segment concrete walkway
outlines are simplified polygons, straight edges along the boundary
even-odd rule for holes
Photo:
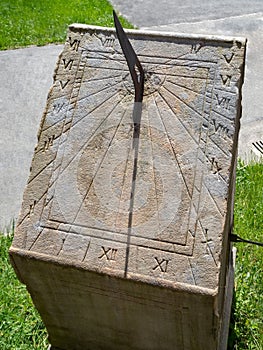
[[[10,225],[13,219],[17,217],[21,205],[23,192],[29,175],[29,171],[35,145],[37,141],[37,133],[42,115],[45,107],[47,95],[52,83],[52,79],[55,66],[59,53],[62,49],[62,45],[51,45],[43,47],[31,47],[24,49],[4,51],[0,51],[0,74],[1,78],[0,91],[0,133],[1,131],[0,143],[0,230],[2,230]]]
[[[121,12],[130,22],[139,27],[148,27],[184,23],[182,24],[193,23],[203,21],[242,16],[263,12],[263,4],[262,0],[197,0],[162,0],[158,1],[154,0],[134,0],[130,1],[124,0],[110,0],[115,9]]]
[[[257,0],[220,0],[198,0],[194,2],[190,0],[165,0],[157,2],[156,0],[136,0],[130,1],[112,0],[112,5],[134,24],[147,29],[189,33],[235,35],[248,37],[247,60],[245,82],[243,90],[243,114],[240,138],[239,153],[241,157],[246,158],[253,148],[252,142],[263,140],[263,74],[263,46],[261,45],[263,36],[263,0]],[[61,45],[51,45],[44,47],[32,47],[24,49],[5,51],[0,51],[0,72],[1,76],[0,93],[0,134],[0,229],[4,229],[17,217],[21,204],[23,191],[28,178],[31,161],[35,145],[37,141],[37,132],[44,109],[48,92],[51,85],[55,64],[62,47]]]

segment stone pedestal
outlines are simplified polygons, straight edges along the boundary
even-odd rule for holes
[[[143,105],[134,105],[134,89],[128,68],[114,30],[82,25],[71,25],[65,47],[59,58],[42,123],[19,219],[10,253],[12,263],[21,282],[25,283],[47,328],[52,348],[64,350],[103,349],[111,350],[225,349],[226,345],[233,280],[229,235],[232,226],[235,165],[241,103],[245,46],[244,39],[202,37],[128,31],[129,38],[142,64],[146,76]],[[139,108],[141,112],[140,132],[135,138],[133,120],[134,110]]]

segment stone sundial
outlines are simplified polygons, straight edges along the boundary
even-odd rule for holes
[[[120,293],[122,280],[136,281],[148,286],[152,293],[149,297],[154,305],[154,285],[188,295],[185,304],[183,296],[172,302],[166,294],[163,301],[172,318],[171,304],[178,317],[177,327],[183,327],[192,316],[185,311],[191,303],[189,293],[210,300],[215,310],[208,313],[205,322],[218,328],[219,332],[204,339],[204,345],[214,349],[218,341],[227,280],[230,249],[228,237],[232,223],[233,181],[239,124],[245,43],[242,39],[189,36],[133,31],[125,31],[143,70],[143,98],[136,99],[136,87],[122,47],[114,29],[74,24],[70,26],[65,47],[59,58],[42,123],[13,244],[10,253],[19,276],[27,285],[49,331],[52,344],[62,348],[63,342],[54,330],[58,326],[51,315],[57,308],[47,297],[51,274],[56,280],[57,296],[66,289],[70,295],[76,287],[79,294],[78,305],[85,305],[87,290],[103,290],[102,294],[111,295],[103,281],[104,276],[116,277],[119,285],[115,293]],[[85,274],[78,280],[78,271],[67,280],[66,266],[102,277],[102,282],[84,282]],[[191,340],[174,335],[169,335],[178,349],[191,349]],[[67,310],[73,312],[66,296],[56,303],[64,303],[63,320],[68,319]],[[153,349],[152,335],[146,331],[144,348]],[[74,334],[75,325],[60,320],[65,330]],[[142,75],[137,63],[133,67],[139,85]],[[37,279],[40,270],[42,281],[36,291],[32,281]],[[127,325],[111,320],[117,330]],[[196,311],[195,317],[200,320],[206,312]],[[74,319],[82,335],[81,323],[76,315]],[[42,289],[47,301],[37,299]],[[126,291],[119,299],[124,300],[130,292]],[[193,333],[200,331],[192,325]],[[167,337],[159,334],[159,341]],[[132,342],[130,334],[126,342]],[[45,269],[46,263],[53,267]],[[120,300],[119,313],[123,306]],[[71,288],[71,277],[75,282]],[[53,312],[47,305],[52,305]]]

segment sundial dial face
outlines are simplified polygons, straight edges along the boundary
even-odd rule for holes
[[[230,221],[232,176],[239,124],[240,92],[245,43],[229,39],[204,39],[166,34],[129,31],[128,36],[145,72],[145,79],[143,101],[139,107],[134,104],[134,87],[129,70],[114,29],[76,25],[72,25],[69,30],[67,41],[59,59],[41,128],[17,230],[17,240],[21,248],[35,254],[45,254],[59,261],[67,261],[87,269],[143,281],[188,285],[213,289],[217,288],[222,256],[227,248],[227,237]],[[140,134],[137,141],[138,149],[137,155],[134,147],[133,112],[136,107],[141,109]],[[136,162],[136,178],[133,172]]]

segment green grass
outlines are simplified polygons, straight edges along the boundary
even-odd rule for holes
[[[8,254],[8,250],[12,240],[12,235],[4,236],[0,234],[0,349],[3,350],[34,350],[33,349],[46,350],[48,346],[46,330],[36,310],[33,306],[31,299],[24,285],[19,282],[9,261]]]
[[[236,290],[235,301],[232,324],[232,330],[230,338],[230,345],[229,349],[235,349],[239,350],[252,349],[263,350],[263,249],[262,247],[241,243],[236,243],[237,250],[236,273]],[[244,238],[256,241],[263,241],[263,162],[246,165],[239,161],[236,180],[235,217],[235,226],[234,230],[236,234]]]
[[[17,279],[8,259],[8,251],[12,238],[12,234],[7,237],[0,235],[0,350],[20,350],[47,349],[47,335],[43,324],[31,301],[25,287]],[[237,243],[236,288],[235,302],[233,306],[231,329],[229,340],[229,350],[263,350],[263,344],[263,248],[241,243]],[[235,210],[235,232],[244,238],[263,241],[262,229],[263,225],[263,163],[244,166],[240,161],[237,171]]]
[[[13,0],[0,0],[0,50],[27,46],[32,45],[44,45],[48,43],[63,43],[66,38],[66,34],[68,25],[76,22],[104,26],[113,26],[112,7],[107,0]],[[127,21],[121,19],[123,26],[129,28],[133,27]]]

